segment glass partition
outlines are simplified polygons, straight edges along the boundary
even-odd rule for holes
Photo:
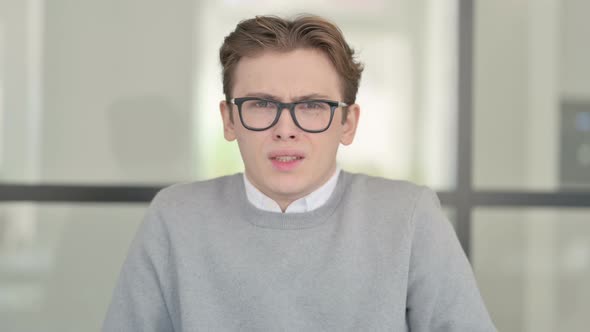
[[[3,182],[76,184],[81,183],[115,184],[166,183],[214,177],[243,170],[236,143],[227,143],[223,138],[218,103],[223,99],[218,51],[224,38],[240,20],[262,14],[294,15],[305,11],[322,15],[336,21],[366,67],[357,99],[362,108],[358,135],[353,145],[342,149],[338,160],[343,168],[387,177],[408,179],[440,189],[454,188],[456,97],[456,1],[410,0],[350,2],[334,1],[210,1],[140,2],[131,0],[88,2],[2,0],[0,15],[0,177]]]
[[[590,22],[586,16],[590,9],[590,2],[578,0],[551,0],[547,1],[475,1],[474,64],[474,184],[477,189],[550,191],[590,189],[590,67],[587,60],[590,56],[590,44],[586,42]]]
[[[585,331],[590,321],[586,310],[590,305],[590,222],[590,209],[546,208],[479,208],[475,210],[472,231],[472,262],[482,295],[495,322],[499,331],[539,332],[560,331]]]
[[[117,277],[131,241],[145,212],[146,204],[58,204],[0,203],[0,330],[7,331],[98,331],[102,323]]]

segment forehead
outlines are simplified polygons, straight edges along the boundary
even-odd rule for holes
[[[233,92],[234,97],[242,97],[249,94],[264,93],[279,97],[284,101],[304,95],[319,94],[335,99],[341,99],[339,75],[327,55],[319,51],[307,49],[297,49],[289,52],[266,51],[250,57],[242,57],[235,68]]]

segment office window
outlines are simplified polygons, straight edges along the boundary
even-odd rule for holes
[[[524,208],[478,208],[474,212],[472,261],[480,289],[498,329],[502,331],[584,331],[590,322],[586,310],[590,305],[590,287],[587,281],[590,277],[590,225],[589,221],[590,209],[546,208]]]
[[[76,331],[99,330],[112,294],[113,289],[129,245],[145,212],[146,204],[110,204],[34,203],[0,203],[0,328],[4,331]]]

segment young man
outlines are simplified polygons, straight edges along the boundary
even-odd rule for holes
[[[104,326],[105,331],[403,331],[495,331],[494,327],[482,302],[469,264],[432,191],[409,183],[347,173],[336,166],[336,156],[339,145],[353,142],[361,108],[355,102],[362,69],[336,26],[320,17],[304,16],[291,21],[275,17],[259,17],[241,22],[225,40],[220,52],[226,101],[220,103],[225,139],[238,142],[245,168],[244,173],[197,183],[177,185],[161,191],[152,203],[124,264]]]

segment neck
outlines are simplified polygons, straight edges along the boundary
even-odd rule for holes
[[[327,173],[323,178],[318,181],[319,183],[312,188],[304,192],[297,193],[294,195],[281,195],[276,193],[272,193],[262,189],[259,185],[252,181],[252,178],[246,170],[245,174],[248,180],[254,187],[274,201],[275,201],[283,213],[284,213],[291,204],[297,200],[307,196],[320,188],[328,182],[334,175],[336,171],[336,163],[331,167],[331,171]]]

